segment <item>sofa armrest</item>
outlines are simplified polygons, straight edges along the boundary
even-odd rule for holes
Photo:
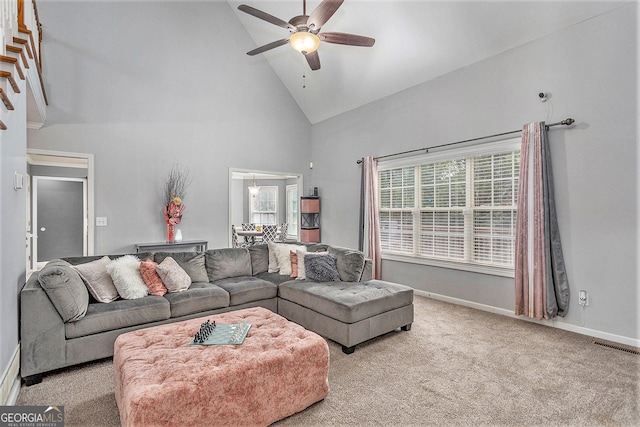
[[[49,298],[38,282],[38,273],[34,272],[20,293],[20,306],[21,376],[25,377],[38,374],[65,366],[65,352],[65,327],[61,317]]]
[[[366,258],[365,259],[365,263],[364,265],[362,274],[359,281],[361,282],[365,282],[373,279],[372,273],[373,263],[372,259]]]

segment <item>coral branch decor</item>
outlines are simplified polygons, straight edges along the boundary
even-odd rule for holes
[[[180,223],[185,209],[186,208],[183,202],[187,189],[191,182],[188,170],[180,170],[175,163],[167,178],[165,185],[165,198],[164,215],[167,228],[167,234],[166,241],[172,244],[175,240],[175,226]]]

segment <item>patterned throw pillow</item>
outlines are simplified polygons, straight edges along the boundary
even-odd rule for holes
[[[140,269],[141,275],[145,284],[148,288],[150,294],[158,296],[162,296],[166,294],[168,290],[162,281],[156,270],[158,264],[150,259],[148,259],[140,263]]]
[[[132,255],[125,255],[110,262],[107,266],[107,271],[111,277],[116,288],[121,297],[125,299],[137,299],[148,295],[148,289],[143,280],[139,270],[140,260],[136,257]]]
[[[191,278],[179,264],[171,257],[166,257],[161,263],[156,266],[156,271],[162,280],[169,293],[180,292],[189,288],[191,284]]]
[[[336,261],[336,257],[332,255],[320,255],[309,253],[304,256],[306,272],[306,278],[314,281],[323,282],[341,281],[337,268]]]

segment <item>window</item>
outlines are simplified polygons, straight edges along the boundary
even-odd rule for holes
[[[286,185],[286,216],[288,225],[287,232],[287,237],[293,239],[297,239],[298,235],[298,188],[296,184],[291,185]]]
[[[249,195],[250,217],[252,223],[263,225],[273,225],[277,224],[278,186],[261,186],[256,196]]]
[[[396,162],[381,162],[379,166],[379,196],[381,241],[383,253],[388,260],[398,256],[404,260],[411,258],[419,262],[478,271],[513,270],[514,259],[516,213],[518,182],[520,160],[519,139],[464,149],[453,150]]]

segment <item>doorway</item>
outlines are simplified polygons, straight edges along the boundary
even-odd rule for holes
[[[30,248],[27,261],[27,271],[39,270],[49,260],[62,257],[94,255],[93,154],[73,153],[33,149],[27,149],[27,167],[30,180],[28,184],[27,235],[27,244]]]
[[[83,256],[87,254],[87,235],[86,231],[87,205],[87,191],[86,178],[73,178],[38,176],[34,176],[32,188],[33,194],[33,256],[35,267],[39,268],[52,259],[75,256]]]

